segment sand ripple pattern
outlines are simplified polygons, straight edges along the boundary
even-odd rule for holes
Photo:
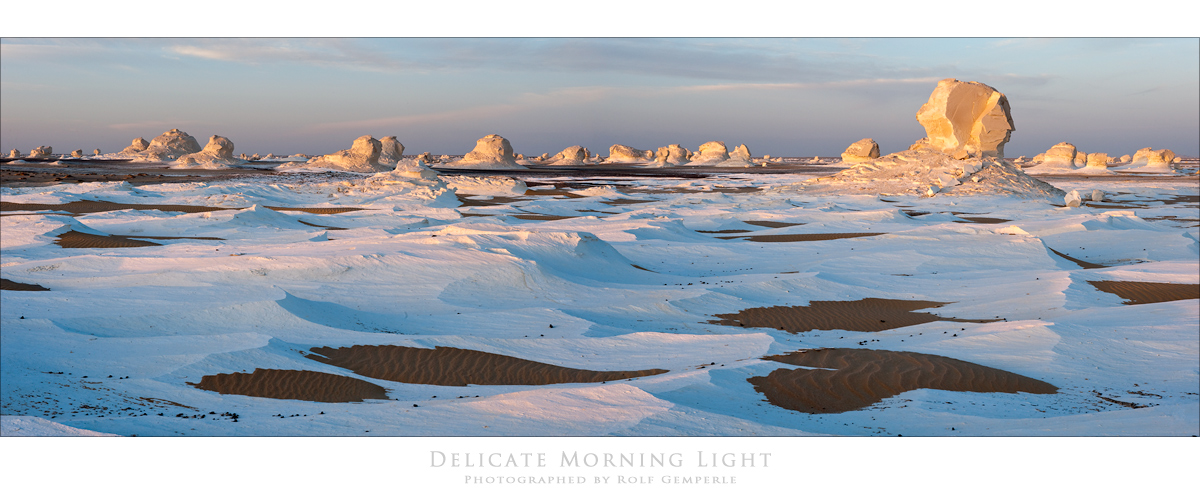
[[[345,376],[310,371],[290,370],[257,369],[252,373],[236,373],[209,375],[203,376],[200,383],[188,383],[199,388],[224,394],[229,394],[280,399],[290,399],[320,402],[360,402],[367,399],[387,399],[384,388],[369,382]]]
[[[1200,299],[1200,284],[1184,284],[1120,281],[1087,281],[1101,291],[1115,294],[1127,300],[1123,303],[1129,305],[1156,303],[1181,300]]]
[[[343,348],[318,347],[310,349],[315,355],[308,355],[310,359],[345,368],[363,376],[405,383],[451,386],[482,385],[541,385],[563,383],[594,383],[661,374],[669,371],[658,369],[631,371],[594,371],[569,368],[502,355],[472,350],[447,347],[428,349],[387,345],[357,345]]]
[[[133,239],[124,236],[102,235],[89,234],[76,231],[70,231],[59,235],[55,242],[59,247],[68,248],[121,248],[155,246],[161,246],[160,244],[152,242]]]
[[[940,321],[984,323],[998,320],[978,320],[943,317],[924,312],[912,312],[916,310],[940,307],[948,303],[930,301],[865,298],[857,301],[813,301],[807,306],[779,306],[752,308],[729,314],[715,314],[721,320],[709,320],[713,324],[746,327],[767,327],[795,333],[816,330],[847,330],[865,332],[876,332],[931,322]]]
[[[952,391],[1054,394],[1058,388],[1045,382],[1013,373],[947,357],[909,352],[838,348],[800,351],[782,355],[768,356],[763,359],[796,365],[826,369],[778,369],[763,377],[753,377],[749,379],[757,391],[764,394],[771,404],[788,409],[812,414],[845,412],[860,409],[906,391],[925,388]]]

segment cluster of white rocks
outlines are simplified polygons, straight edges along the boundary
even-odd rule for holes
[[[1014,164],[1003,159],[1003,147],[1015,129],[1006,95],[983,83],[946,79],[941,81],[916,116],[928,135],[917,141],[909,150],[878,157],[878,145],[868,138],[855,143],[843,155],[843,161],[854,165],[836,174],[800,183],[792,187],[807,193],[825,194],[912,195],[929,197],[936,195],[1007,195],[1027,198],[1062,199],[1064,192],[1027,174]]]
[[[163,162],[174,161],[185,155],[200,152],[202,149],[195,138],[178,129],[171,129],[148,142],[143,138],[139,137],[133,140],[131,144],[120,152],[120,156],[143,162]]]
[[[1148,147],[1138,150],[1133,156],[1125,155],[1118,158],[1110,156],[1106,153],[1093,153],[1089,154],[1077,149],[1072,143],[1060,142],[1045,152],[1036,156],[1029,161],[1025,171],[1036,174],[1106,174],[1111,171],[1172,172],[1172,163],[1177,163],[1179,158],[1169,149],[1154,150]]]

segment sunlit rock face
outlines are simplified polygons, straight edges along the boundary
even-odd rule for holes
[[[49,158],[53,153],[52,147],[48,146],[42,146],[35,148],[29,153],[28,158]]]
[[[98,149],[94,149],[93,154],[94,156],[98,156],[101,155],[101,150],[97,148]]]
[[[1075,166],[1082,167],[1087,164],[1087,160],[1088,154],[1080,150],[1077,150],[1075,157],[1073,161]]]
[[[915,144],[913,149],[926,148],[942,152],[955,158],[980,157],[1004,158],[1003,148],[1015,128],[1006,96],[988,85],[976,82],[963,82],[956,79],[945,79],[940,81],[927,102],[921,107],[916,116],[927,133],[927,137]]]
[[[698,166],[706,166],[715,165],[730,159],[726,145],[721,141],[711,141],[700,145],[697,153],[692,156],[691,161],[691,165]]]
[[[653,160],[655,155],[653,151],[641,150],[629,146],[618,144],[610,146],[609,155],[606,161],[610,163],[640,163]]]
[[[380,172],[393,170],[393,165],[380,165],[380,156],[382,149],[382,143],[368,134],[354,140],[351,149],[341,150],[335,153],[316,157],[309,160],[308,164],[357,172]]]
[[[1050,163],[1059,164],[1065,166],[1073,166],[1078,155],[1078,151],[1074,145],[1066,142],[1061,142],[1051,147],[1043,156],[1042,163]]]
[[[864,138],[852,144],[841,154],[842,162],[849,164],[856,164],[880,157],[879,146],[872,138]]]
[[[721,167],[741,167],[743,168],[753,166],[753,162],[751,160],[751,154],[748,148],[745,144],[741,144],[728,154],[728,159],[720,162],[715,165]]]
[[[22,154],[20,150],[14,148],[14,149],[10,150],[7,157],[10,158],[21,158]]]
[[[551,158],[550,164],[562,166],[577,165],[583,165],[589,159],[590,153],[586,148],[577,145],[568,147]]]
[[[1165,166],[1170,164],[1174,160],[1176,156],[1174,152],[1168,149],[1156,150],[1146,147],[1135,152],[1130,162],[1130,166]]]
[[[149,144],[150,143],[143,138],[140,137],[133,139],[131,145],[123,149],[119,154],[128,155],[133,155],[145,151]]]
[[[1091,168],[1107,168],[1110,159],[1106,153],[1092,153],[1087,155],[1086,167]]]
[[[74,158],[82,158],[83,156],[83,151],[82,149],[79,149],[72,151],[71,156]]]
[[[234,157],[234,144],[227,138],[214,135],[209,138],[208,143],[201,151],[181,156],[176,162],[181,165],[201,165],[230,164],[238,162]]]
[[[399,142],[395,136],[389,136],[380,138],[381,150],[378,162],[385,165],[395,165],[401,160],[404,150],[403,144]]]
[[[200,152],[201,148],[195,138],[178,129],[171,129],[150,141],[145,150],[137,154],[144,159],[150,161],[162,161],[175,160],[182,156],[193,153]]]
[[[525,167],[518,164],[511,145],[507,139],[495,134],[490,134],[478,140],[473,150],[465,155],[463,159],[447,164],[447,167],[482,169],[520,169]]]
[[[671,144],[667,146],[658,148],[655,158],[655,163],[664,166],[672,165],[670,166],[680,165],[688,163],[688,159],[692,153],[678,144]]]

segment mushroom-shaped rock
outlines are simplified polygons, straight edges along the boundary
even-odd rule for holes
[[[97,148],[95,150],[94,148],[93,154],[94,156],[98,156],[101,155],[101,150]]]
[[[1130,166],[1159,166],[1168,165],[1174,160],[1176,156],[1174,152],[1168,149],[1156,150],[1146,147],[1135,152],[1130,162]]]
[[[1013,123],[1007,97],[988,85],[976,82],[964,82],[954,79],[945,79],[940,81],[927,102],[921,107],[916,116],[927,133],[927,137],[914,145],[939,151],[958,159],[964,159],[969,156],[1003,158],[1003,148],[1015,127]]]
[[[1074,168],[1078,152],[1075,146],[1066,142],[1060,142],[1050,148],[1047,152],[1042,154],[1042,160],[1040,165],[1033,167],[1037,170],[1069,170]]]
[[[22,154],[20,150],[14,148],[14,149],[10,150],[7,157],[10,158],[18,158],[22,157]]]
[[[157,162],[177,159],[183,155],[200,152],[201,148],[195,138],[178,129],[172,129],[151,140],[146,149],[138,154],[142,159]]]
[[[1086,164],[1086,168],[1101,168],[1106,169],[1109,161],[1109,156],[1105,153],[1092,153],[1087,155]]]
[[[141,137],[133,139],[131,145],[123,149],[119,154],[128,155],[134,155],[143,151],[149,146],[149,142]]]
[[[83,157],[83,151],[82,149],[79,149],[72,151],[71,156],[74,158],[79,158]]]
[[[404,150],[404,146],[399,142],[395,136],[388,136],[380,139],[381,151],[378,160],[380,164],[389,165],[395,165],[401,160]]]
[[[727,160],[730,158],[726,145],[721,141],[710,141],[699,146],[698,152],[691,157],[690,165],[695,166],[710,166],[718,164]]]
[[[645,163],[653,160],[655,155],[653,151],[641,150],[628,146],[619,144],[615,144],[610,147],[609,154],[606,162],[611,163]]]
[[[880,157],[879,146],[872,138],[864,138],[852,144],[841,154],[842,162],[848,164],[856,164]]]
[[[589,151],[584,147],[576,145],[568,147],[551,158],[550,165],[568,166],[573,165],[583,165],[589,157]]]
[[[326,155],[314,157],[308,161],[309,165],[356,172],[381,172],[393,170],[394,165],[382,165],[379,160],[382,148],[381,142],[369,135],[364,135],[354,140],[350,149],[340,151]]]
[[[29,153],[28,158],[49,158],[53,153],[52,147],[48,146],[42,146],[35,148]]]
[[[478,140],[473,150],[465,155],[463,159],[444,165],[451,168],[490,169],[520,169],[525,168],[517,163],[511,144],[507,139],[495,134],[490,134]]]
[[[655,158],[655,164],[662,166],[672,166],[686,164],[691,152],[684,148],[678,144],[671,144],[667,146],[658,148]]]
[[[178,166],[190,166],[227,165],[239,162],[234,156],[234,144],[227,138],[215,135],[212,135],[209,139],[205,147],[199,152],[184,155],[179,157],[174,163]]]

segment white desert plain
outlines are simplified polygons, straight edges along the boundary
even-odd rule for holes
[[[0,407],[3,435],[246,436],[787,436],[791,435],[1194,436],[1200,427],[1200,191],[1197,160],[1163,149],[1085,152],[1064,141],[1034,159],[1005,157],[1004,146],[1019,130],[1006,95],[983,83],[944,79],[914,110],[927,135],[907,150],[884,154],[869,137],[848,146],[841,158],[752,156],[753,144],[615,144],[606,152],[573,145],[532,157],[519,155],[504,136],[464,137],[459,153],[407,151],[396,135],[346,137],[347,149],[317,156],[235,153],[237,137],[211,136],[204,144],[178,128],[107,154],[31,144],[3,158]]]

